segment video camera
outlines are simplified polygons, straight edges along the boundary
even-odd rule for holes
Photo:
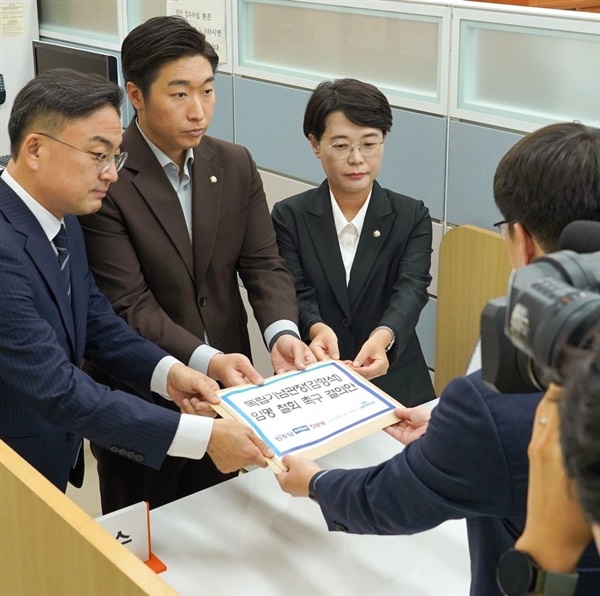
[[[508,296],[492,300],[485,305],[481,318],[482,358],[482,378],[487,385],[502,393],[525,393],[545,390],[550,382],[562,383],[561,368],[567,347],[581,347],[587,332],[600,318],[600,222],[578,221],[568,225],[561,235],[560,247],[566,249],[537,259],[531,264],[513,271],[509,284]]]

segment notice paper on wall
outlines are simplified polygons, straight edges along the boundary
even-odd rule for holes
[[[185,18],[188,22],[205,35],[207,40],[213,47],[219,56],[219,60],[222,64],[227,62],[226,12],[225,6],[227,4],[222,0],[202,0],[202,3],[197,0],[167,0],[166,9],[166,16],[176,15]]]
[[[218,391],[221,403],[213,408],[224,417],[236,419],[248,425],[273,449],[275,456],[269,463],[276,471],[286,470],[280,459],[287,453],[315,459],[399,421],[392,412],[399,403],[339,361],[328,361],[311,365],[304,371],[295,371],[268,378],[263,385],[246,385]]]

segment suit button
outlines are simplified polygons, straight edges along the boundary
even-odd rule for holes
[[[144,458],[141,454],[136,454],[134,458],[136,462],[143,462]]]
[[[118,447],[113,445],[114,446],[110,446],[110,451],[113,453],[118,453],[119,451]]]
[[[126,456],[127,456],[127,450],[124,448],[119,448],[118,451],[119,455]]]
[[[206,306],[207,300],[205,297],[199,297],[198,302],[199,306],[202,307]]]
[[[135,453],[132,451],[128,451],[127,454],[127,458],[131,459],[135,459]]]
[[[348,328],[351,327],[351,323],[349,319],[345,318],[347,319],[343,319],[342,323],[344,327]]]

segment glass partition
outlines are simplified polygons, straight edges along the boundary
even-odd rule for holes
[[[556,121],[580,120],[589,125],[600,126],[600,23],[596,22],[596,33],[592,22],[563,19],[531,19],[531,26],[508,24],[499,14],[496,22],[481,21],[482,13],[476,13],[478,20],[460,19],[456,105],[453,115],[482,121],[482,114],[499,118],[495,123],[502,125],[503,119],[529,122],[532,128]],[[519,22],[524,23],[524,16],[520,15]]]
[[[134,28],[150,18],[157,16],[165,16],[167,0],[145,0],[141,1],[127,1],[127,8],[128,30],[130,31]]]
[[[239,36],[237,73],[246,74],[257,74],[262,78],[285,82],[287,77],[304,81],[304,86],[313,87],[315,82],[331,78],[352,77],[366,80],[376,85],[389,95],[419,102],[429,111],[438,111],[435,106],[441,106],[446,96],[443,90],[443,56],[449,52],[443,48],[443,16],[450,13],[447,6],[420,6],[394,2],[310,3],[287,0],[241,0],[238,5],[238,30]],[[367,8],[376,4],[379,10]]]
[[[77,39],[83,42],[89,41],[89,45],[120,44],[117,0],[87,0],[83,2],[79,0],[53,0],[51,1],[38,1],[38,7],[40,28],[46,35],[54,33],[58,38],[67,39]]]

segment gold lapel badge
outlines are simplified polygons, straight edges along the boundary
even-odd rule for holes
[[[379,238],[381,236],[381,232],[379,230],[375,230],[374,232],[373,230],[373,235],[375,238]]]
[[[212,177],[211,175],[209,179],[211,184],[213,184],[217,183],[217,177],[213,175]]]

